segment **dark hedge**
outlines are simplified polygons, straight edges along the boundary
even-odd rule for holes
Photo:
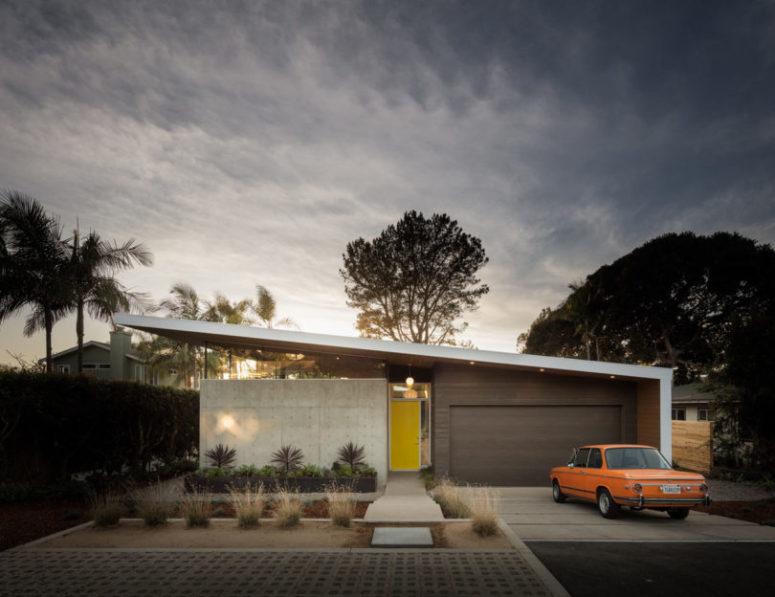
[[[141,473],[149,470],[151,465],[189,457],[196,453],[199,435],[199,392],[128,382],[109,381],[87,376],[68,376],[6,371],[0,373],[0,481],[20,481],[37,483],[58,482],[69,479],[71,474],[97,470],[109,474],[120,472]]]

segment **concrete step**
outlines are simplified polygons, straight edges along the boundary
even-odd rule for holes
[[[374,529],[371,545],[372,547],[387,548],[420,548],[433,547],[433,541],[430,528],[426,527],[381,527]]]

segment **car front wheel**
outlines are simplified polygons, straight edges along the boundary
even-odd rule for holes
[[[689,508],[674,508],[666,510],[671,519],[681,520],[687,518],[689,514]]]
[[[619,507],[613,500],[607,489],[603,488],[598,492],[597,502],[600,513],[603,517],[610,519],[617,518]]]
[[[553,480],[552,493],[554,501],[558,503],[562,503],[565,501],[566,497],[562,492],[557,480]]]

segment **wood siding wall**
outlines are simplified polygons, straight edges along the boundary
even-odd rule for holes
[[[637,443],[655,447],[659,449],[661,446],[660,441],[661,437],[660,428],[660,408],[659,381],[655,380],[639,381],[637,387]]]
[[[712,434],[712,423],[701,421],[672,421],[672,441],[673,459],[680,467],[703,473],[709,473],[713,465]]]
[[[450,465],[450,408],[454,406],[516,405],[544,405],[551,406],[616,405],[622,408],[621,442],[635,442],[637,436],[636,409],[637,391],[635,382],[612,380],[589,377],[527,372],[493,367],[440,364],[435,367],[432,394],[432,460],[437,476],[449,475]],[[546,420],[547,433],[551,431],[551,420]]]

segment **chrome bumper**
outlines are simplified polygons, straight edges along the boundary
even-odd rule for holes
[[[681,498],[677,497],[673,498],[645,498],[641,495],[637,497],[632,497],[616,496],[615,500],[628,505],[640,507],[659,506],[675,505],[686,506],[709,505],[711,501],[709,496],[692,498]]]

